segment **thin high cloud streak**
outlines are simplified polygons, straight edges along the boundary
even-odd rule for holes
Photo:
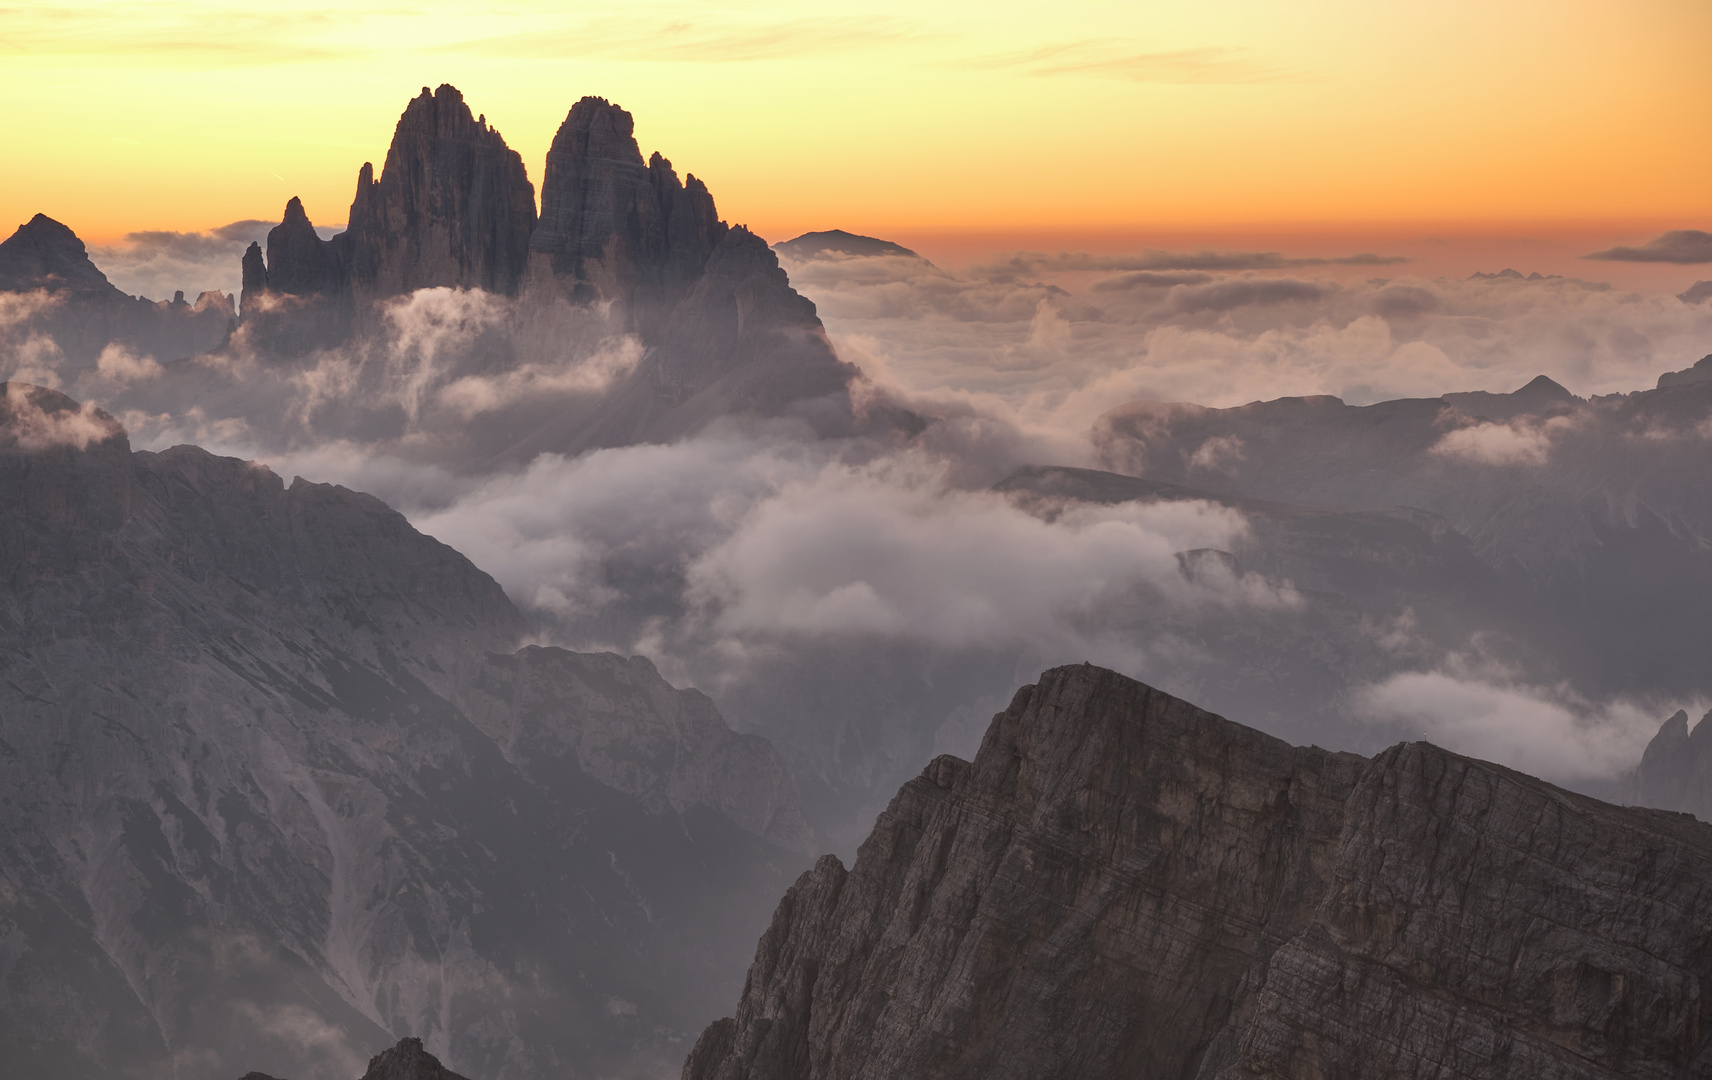
[[[1586,255],[1586,259],[1642,263],[1665,263],[1687,265],[1712,263],[1712,233],[1696,230],[1672,230],[1640,246],[1619,246]]]
[[[1345,256],[1287,256],[1278,252],[1255,252],[1204,250],[1192,252],[1148,251],[1131,255],[1102,255],[1062,252],[1051,254],[1040,252],[1023,252],[976,268],[990,277],[1006,273],[1027,273],[1093,271],[1230,271],[1291,269],[1317,266],[1388,266],[1408,263],[1407,257],[1362,253]]]
[[[753,62],[900,46],[925,37],[927,32],[913,23],[885,17],[810,17],[757,24],[685,13],[638,19],[634,17],[587,19],[561,26],[446,43],[439,50],[511,57],[593,57],[651,61],[710,63]]]
[[[1223,47],[1158,49],[1130,39],[1068,41],[975,57],[957,65],[974,69],[1011,69],[1035,76],[1090,76],[1120,79],[1133,82],[1167,84],[1245,84],[1272,81],[1287,77],[1285,70],[1256,58],[1248,50]]]

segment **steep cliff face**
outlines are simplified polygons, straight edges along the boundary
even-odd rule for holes
[[[942,756],[899,792],[848,871],[828,856],[787,893],[759,946],[736,1017],[708,1027],[684,1066],[686,1080],[801,1078],[1402,1077],[1667,1077],[1712,1075],[1711,1045],[1699,1019],[1701,982],[1712,975],[1712,830],[1679,816],[1610,806],[1426,744],[1404,744],[1371,759],[1288,745],[1112,673],[1086,666],[1049,670],[995,719],[973,764]]]
[[[1704,821],[1712,822],[1712,722],[1712,712],[1691,727],[1687,713],[1680,710],[1662,724],[1645,750],[1641,762],[1626,779],[1623,792],[1625,800],[1639,805],[1688,813]]]
[[[556,134],[546,159],[540,223],[530,240],[532,281],[537,287],[578,300],[619,302],[629,313],[630,327],[650,343],[673,308],[687,294],[727,229],[717,216],[711,193],[693,175],[681,184],[670,162],[657,153],[645,164],[634,135],[631,114],[599,97],[584,97],[574,105]]]
[[[535,219],[535,194],[520,157],[484,119],[474,117],[457,89],[445,84],[432,93],[425,87],[400,118],[378,181],[368,163],[360,171],[345,240],[354,298],[359,305],[429,287],[478,288],[501,295],[515,295],[521,283]]]
[[[69,227],[39,213],[0,245],[0,293],[22,294],[22,302],[0,310],[0,347],[26,344],[33,335],[48,339],[76,366],[92,364],[113,343],[164,362],[211,350],[223,342],[231,331],[236,312],[229,297],[217,292],[205,292],[191,305],[182,296],[159,302],[123,294],[90,260],[85,245]]]
[[[463,1073],[497,1078],[595,1074],[654,1059],[733,996],[749,938],[811,842],[787,771],[766,741],[730,732],[703,695],[670,687],[645,660],[535,648],[512,652],[526,625],[492,579],[369,496],[299,480],[288,486],[266,469],[189,447],[134,455],[114,420],[51,391],[7,383],[0,397],[0,801],[0,972],[0,1054],[33,1077],[227,1078],[251,1067],[280,1076],[360,1073],[361,1049],[413,1034]]]
[[[528,450],[577,450],[652,441],[669,442],[688,435],[719,416],[745,413],[774,416],[793,412],[825,434],[845,434],[854,426],[848,388],[859,369],[839,360],[810,301],[795,292],[766,242],[740,226],[727,231],[691,290],[676,306],[635,369],[611,390],[597,413],[567,441],[563,431],[541,432]]]

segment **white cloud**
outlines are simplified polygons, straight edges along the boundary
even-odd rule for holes
[[[1495,762],[1556,782],[1614,779],[1635,766],[1663,717],[1673,714],[1678,705],[1649,705],[1623,700],[1591,702],[1566,685],[1538,686],[1516,679],[1513,673],[1475,669],[1464,659],[1455,657],[1438,670],[1399,672],[1357,692],[1358,707],[1372,719],[1392,723],[1455,752]]]

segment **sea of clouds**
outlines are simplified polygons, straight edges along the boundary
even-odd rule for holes
[[[1202,500],[1083,508],[1047,517],[991,489],[1021,465],[1095,465],[1090,429],[1104,412],[1137,399],[1225,406],[1289,395],[1334,394],[1352,403],[1471,390],[1510,391],[1544,373],[1582,396],[1636,390],[1712,351],[1712,305],[1565,278],[1423,279],[1379,255],[1332,260],[1249,254],[1144,252],[1132,257],[1016,254],[955,271],[904,255],[785,258],[793,284],[816,303],[839,354],[864,370],[856,407],[882,399],[932,419],[919,436],[821,439],[793,421],[726,420],[681,443],[519,457],[495,451],[519,415],[575,417],[639,362],[643,347],[592,313],[529,314],[505,298],[438,288],[394,301],[377,336],[288,364],[234,349],[169,365],[113,346],[93,368],[72,368],[27,327],[27,303],[0,310],[1,375],[60,388],[119,417],[142,450],[186,442],[376,494],[496,577],[553,643],[650,655],[669,677],[710,691],[736,725],[768,732],[831,790],[871,783],[882,796],[936,751],[971,752],[989,713],[1044,665],[1092,659],[1169,688],[1194,688],[1217,699],[1218,645],[1197,627],[1247,613],[1284,629],[1311,603],[1288,581],[1251,574],[1186,573],[1182,552],[1228,548],[1250,528],[1239,512]],[[1612,779],[1631,765],[1674,701],[1594,701],[1482,659],[1475,641],[1460,651],[1398,651],[1390,669],[1350,671],[1336,716],[1245,717],[1289,735],[1367,751],[1413,733],[1562,780]],[[127,288],[232,287],[236,257],[256,223],[239,223],[203,234],[137,234],[126,257],[102,265]],[[1549,431],[1497,425],[1455,433],[1441,452],[1510,465],[1549,454]],[[1372,266],[1373,277],[1350,281],[1317,274],[1325,264]]]

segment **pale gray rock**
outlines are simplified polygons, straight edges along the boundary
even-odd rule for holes
[[[1686,711],[1679,710],[1664,722],[1645,750],[1641,762],[1626,778],[1622,791],[1624,801],[1639,805],[1691,814],[1703,821],[1712,822],[1712,724],[1711,712],[1691,727]]]
[[[1372,759],[1289,745],[1108,671],[1085,665],[1049,670],[995,718],[973,763],[942,756],[898,792],[849,870],[828,856],[788,891],[761,941],[736,1015],[708,1027],[684,1065],[685,1080],[1189,1077],[1653,1078],[1712,1075],[1699,1013],[1712,927],[1712,829],[1683,816],[1609,805],[1424,743],[1401,744]]]

